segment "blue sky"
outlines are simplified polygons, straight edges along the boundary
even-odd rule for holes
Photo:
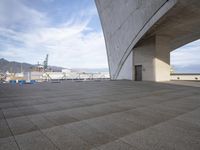
[[[97,11],[93,0],[0,0],[0,58],[4,58],[13,61],[25,62],[35,64],[44,60],[46,54],[49,54],[49,64],[59,66],[70,68],[108,68],[106,52],[103,35]],[[187,72],[188,66],[200,66],[200,41],[196,41],[196,42],[181,48],[171,53],[171,62],[174,67],[175,65],[176,70],[182,70]],[[195,72],[200,72],[200,70],[196,68]]]
[[[173,68],[175,72],[186,73],[200,73],[200,40],[197,40],[193,42],[185,45],[171,52],[171,58],[170,56],[171,61],[171,65]]]
[[[49,64],[59,66],[70,68],[106,68],[108,67],[105,47],[103,35],[96,8],[93,0],[0,0],[0,58],[2,57],[11,61],[27,62],[30,63],[35,64],[44,60],[46,54],[49,54]]]

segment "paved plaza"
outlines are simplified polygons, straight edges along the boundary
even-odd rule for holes
[[[125,81],[90,81],[86,82],[64,81],[61,83],[39,83],[32,85],[27,84],[22,86],[7,84],[0,84],[0,150],[91,150],[183,150],[200,150],[200,88],[191,86],[179,85],[168,83],[139,82]]]

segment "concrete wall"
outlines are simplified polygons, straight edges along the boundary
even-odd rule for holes
[[[155,80],[155,68],[154,64],[155,58],[154,60],[155,54],[155,37],[148,39],[142,42],[133,49],[134,54],[134,61],[133,65],[142,65],[142,80],[150,81]],[[134,77],[132,78],[135,78],[135,73],[133,73]],[[134,67],[133,68],[133,72],[135,72]]]
[[[166,81],[170,80],[170,52],[171,50],[169,46],[169,39],[168,37],[156,35],[156,36],[151,37],[140,42],[133,50],[134,54],[133,57],[134,62],[133,65],[142,65],[142,80],[147,81]],[[134,72],[135,72],[134,68],[133,71]]]
[[[104,34],[108,58],[111,79],[130,79],[134,79],[134,66],[143,64],[143,80],[160,81],[165,81],[170,80],[170,68],[169,64],[170,60],[170,52],[177,48],[194,40],[200,38],[200,0],[95,0],[99,14]],[[132,68],[130,58],[132,54],[133,53]],[[149,42],[148,39],[153,39],[154,41]]]
[[[175,0],[96,0],[96,3],[100,17],[105,38],[109,64],[110,70],[111,78],[116,79],[120,72],[133,47],[152,25],[164,14],[175,4]]]
[[[121,69],[119,74],[117,78],[118,79],[122,79],[133,80],[133,52],[131,52],[125,62]]]
[[[200,81],[200,74],[171,74],[170,79],[173,80],[185,80],[196,81]]]

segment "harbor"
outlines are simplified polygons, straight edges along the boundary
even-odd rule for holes
[[[60,82],[64,80],[78,80],[82,81],[93,80],[108,80],[110,79],[109,72],[92,72],[84,71],[84,69],[80,70],[74,69],[63,68],[58,71],[51,68],[52,67],[48,65],[48,56],[47,54],[45,60],[41,64],[39,63],[33,67],[30,68],[30,71],[23,71],[23,67],[21,64],[21,71],[19,72],[12,72],[7,71],[3,73],[3,71],[0,75],[0,79],[1,83],[21,84],[33,84],[39,82]]]

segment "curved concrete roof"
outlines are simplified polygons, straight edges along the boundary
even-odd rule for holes
[[[170,45],[172,50],[199,38],[200,32],[199,26],[200,24],[200,1],[198,0],[137,0],[128,0],[124,1],[118,0],[96,0],[96,4],[99,12],[100,17],[105,38],[111,77],[115,79],[118,75],[127,58],[133,49],[139,41],[153,35],[162,35],[169,36],[171,40]]]

